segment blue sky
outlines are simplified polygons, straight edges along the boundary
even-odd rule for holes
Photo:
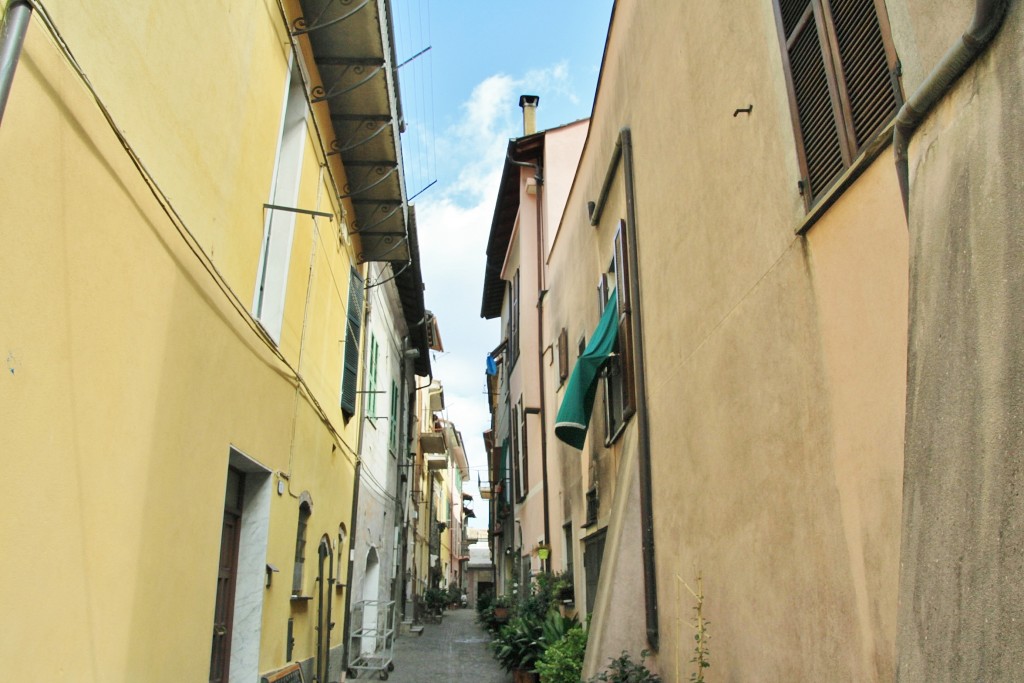
[[[447,416],[462,433],[471,467],[469,491],[475,495],[477,475],[486,480],[486,460],[481,434],[489,426],[484,379],[485,355],[500,342],[498,325],[479,318],[487,236],[508,139],[523,133],[519,95],[539,95],[538,129],[558,126],[590,115],[612,4],[611,0],[521,0],[513,3],[494,0],[393,0],[397,57],[400,64],[427,47],[431,50],[401,67],[399,74],[403,108],[408,128],[402,139],[407,186],[410,197],[428,187],[415,200],[427,307],[438,316],[445,351],[431,358],[434,374],[445,386]],[[472,526],[486,526],[486,517],[482,513]],[[478,501],[478,514],[487,508]]]

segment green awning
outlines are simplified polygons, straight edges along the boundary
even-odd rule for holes
[[[600,368],[613,351],[617,337],[618,326],[617,293],[613,291],[608,301],[604,312],[585,350],[578,360],[569,379],[564,396],[556,417],[555,432],[556,437],[577,449],[583,448],[595,399]]]

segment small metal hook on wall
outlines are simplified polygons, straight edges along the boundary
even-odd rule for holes
[[[753,107],[752,103],[745,108],[738,108],[733,112],[733,117],[737,117],[740,113],[751,114]]]

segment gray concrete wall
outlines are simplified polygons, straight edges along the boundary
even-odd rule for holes
[[[1021,230],[1024,182],[1024,116],[1020,108],[1024,98],[1024,7],[1014,2],[1000,35],[979,62],[968,71],[916,135],[911,150],[911,212],[910,325],[904,498],[897,650],[899,681],[1019,681],[1024,670],[1024,500],[1021,496],[1024,431],[1024,234]]]

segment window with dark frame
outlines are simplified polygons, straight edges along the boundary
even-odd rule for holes
[[[518,406],[512,404],[510,414],[510,425],[509,429],[510,439],[510,460],[515,469],[513,480],[515,501],[523,499],[521,469],[519,451]]]
[[[511,365],[514,366],[518,360],[520,348],[519,343],[520,317],[520,274],[518,269],[514,274],[510,289],[510,351]]]
[[[808,209],[824,194],[895,115],[902,101],[899,79],[899,65],[892,42],[883,0],[773,0],[797,142],[801,176],[801,190]]]
[[[299,515],[296,538],[295,559],[293,574],[292,595],[297,596],[302,595],[304,570],[304,563],[306,543],[306,537],[308,521],[311,514],[310,506],[306,502],[300,503]]]
[[[528,463],[527,421],[523,405],[523,399],[520,395],[518,406],[518,412],[520,424],[520,438],[519,449],[520,465],[522,497],[525,498],[529,490]]]
[[[603,376],[605,403],[606,446],[612,444],[623,431],[625,424],[636,411],[633,339],[631,320],[631,294],[629,281],[628,248],[624,221],[620,221],[614,240],[614,254],[611,268],[614,274],[618,311],[618,331],[613,353],[607,362]],[[602,275],[599,285],[599,300],[602,314],[610,296],[607,276]]]
[[[391,399],[390,403],[389,424],[389,449],[392,456],[396,455],[398,434],[399,393],[396,383],[392,380],[390,393]]]
[[[569,373],[569,366],[567,329],[563,327],[559,334],[557,343],[558,363],[558,373],[560,385],[566,381]]]

